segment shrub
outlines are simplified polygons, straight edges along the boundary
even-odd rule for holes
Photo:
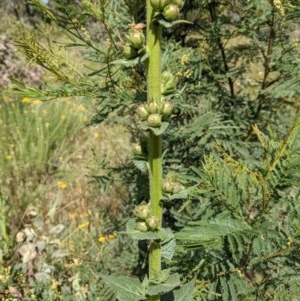
[[[127,231],[140,240],[150,240],[150,273],[146,278],[144,268],[137,271],[144,282],[111,276],[102,278],[116,290],[116,283],[133,287],[137,301],[150,297],[159,301],[160,295],[180,285],[177,271],[184,277],[197,278],[194,300],[251,300],[262,299],[273,300],[282,296],[285,289],[289,299],[299,296],[298,277],[299,269],[294,263],[298,258],[296,250],[299,246],[299,228],[295,223],[299,210],[297,201],[299,197],[299,144],[297,138],[299,127],[297,98],[299,94],[299,41],[290,39],[300,9],[294,1],[237,1],[234,6],[232,1],[187,1],[182,13],[194,24],[185,23],[174,27],[170,25],[169,10],[163,10],[158,2],[159,10],[147,20],[147,27],[154,20],[154,28],[167,27],[163,34],[156,32],[154,36],[163,52],[151,66],[153,57],[152,41],[146,37],[147,45],[141,35],[136,39],[124,33],[128,30],[141,33],[144,25],[138,24],[144,15],[144,1],[100,1],[102,2],[81,1],[72,7],[54,0],[49,8],[37,1],[31,2],[51,20],[58,22],[72,39],[68,45],[80,45],[89,64],[85,72],[77,73],[58,55],[41,45],[34,35],[23,31],[17,43],[29,58],[53,73],[62,83],[61,88],[30,89],[20,83],[15,87],[18,93],[34,97],[83,96],[93,100],[97,107],[97,112],[90,123],[120,124],[129,126],[134,144],[139,143],[138,154],[135,146],[133,163],[125,164],[123,168],[110,168],[103,162],[109,173],[96,178],[98,182],[108,186],[121,177],[126,181],[132,203],[128,205],[129,210],[148,200],[155,218],[142,220],[140,216],[128,221]],[[170,261],[174,244],[170,229],[178,231],[176,238],[180,245],[172,262],[172,269],[160,269],[160,226],[162,212],[164,216],[166,250],[164,254]],[[101,22],[109,38],[101,44],[89,33],[90,23]],[[162,90],[166,100],[173,104],[173,113],[167,121],[160,117],[158,107]],[[176,299],[185,291],[189,291],[188,300],[192,299],[192,287],[186,284],[172,294],[166,294],[162,299]],[[147,104],[138,115],[144,119],[140,122],[132,112],[147,100]],[[142,262],[148,250],[140,242]],[[124,291],[118,294],[119,300],[127,300]],[[163,196],[161,189],[161,179],[166,178]],[[121,171],[116,178],[112,177],[116,171]],[[160,44],[162,36],[168,42]],[[129,217],[125,214],[122,224]],[[151,256],[157,251],[156,260]],[[150,173],[150,185],[146,180]],[[164,150],[163,162],[161,145]],[[150,68],[154,75],[148,74]]]

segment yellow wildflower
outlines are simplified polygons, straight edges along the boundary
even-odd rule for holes
[[[68,215],[70,216],[68,217],[72,219],[76,218],[78,214],[75,212],[73,213],[71,211]]]
[[[117,235],[115,234],[117,233],[112,233],[114,234],[109,234],[108,237],[108,239],[113,240],[111,239],[115,239]]]
[[[46,128],[48,128],[50,124],[48,123],[50,122],[46,122],[45,125]]]
[[[63,189],[65,189],[67,187],[67,183],[63,181],[58,181],[57,184],[58,188]]]
[[[9,155],[6,155],[6,159],[8,160],[12,159],[12,155],[11,154],[7,154]]]
[[[51,285],[50,290],[55,291],[57,290],[59,284],[60,284],[56,279],[52,279],[51,281]]]
[[[61,115],[60,118],[62,121],[66,119],[66,116],[65,115]]]
[[[98,242],[102,243],[106,241],[106,237],[105,236],[101,236],[98,238]]]
[[[79,229],[83,229],[89,226],[90,222],[88,221],[85,222],[79,225],[78,226]]]
[[[20,101],[23,103],[30,103],[31,102],[30,98],[26,97],[25,97]]]
[[[35,99],[32,103],[36,105],[39,105],[43,102],[41,100],[37,99]]]

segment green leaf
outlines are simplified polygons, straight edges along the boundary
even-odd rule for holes
[[[147,122],[142,122],[141,125],[142,130],[147,131],[147,130],[151,130],[154,134],[154,135],[158,136],[163,134],[166,130],[168,128],[169,124],[168,122],[162,122],[160,127],[151,127],[147,125]]]
[[[195,284],[196,278],[193,278],[191,281],[181,286],[181,288],[175,291],[174,292],[174,301],[192,301],[193,297],[193,292]]]
[[[122,59],[114,60],[114,61],[110,63],[116,65],[121,65],[130,66],[139,64],[144,62],[149,56],[148,52],[147,54],[146,52],[144,55],[136,57],[137,58],[129,59]]]
[[[174,235],[171,229],[167,228],[163,228],[162,230],[162,234],[163,240],[161,244],[162,257],[168,260],[172,260],[173,255],[174,255],[176,243]]]
[[[133,159],[133,163],[143,174],[147,173],[148,170],[147,161],[146,161],[143,159],[139,160],[135,159],[134,161]]]
[[[209,222],[203,221],[190,222],[188,226],[184,227],[180,232],[176,234],[176,239],[182,241],[191,242],[195,242],[194,246],[199,245],[205,245],[214,244],[219,245],[223,238],[228,235],[242,234],[250,237],[256,234],[253,230],[251,226],[246,223],[242,221],[236,220],[225,216],[214,220]]]
[[[220,277],[220,281],[221,289],[222,297],[224,301],[228,301],[229,299],[229,292],[227,283],[227,279],[224,277]]]
[[[172,260],[175,250],[176,243],[174,238],[163,244],[162,245],[161,249],[162,253],[162,257],[170,261]]]
[[[157,22],[165,28],[170,28],[176,25],[181,24],[193,24],[193,23],[186,20],[178,20],[171,22],[169,22],[163,19],[159,19]]]
[[[169,276],[167,280],[163,283],[157,285],[153,285],[148,288],[146,292],[148,295],[152,296],[166,293],[172,291],[172,290],[180,285],[180,278],[179,274],[176,273]]]
[[[138,279],[125,276],[109,276],[105,275],[105,276],[101,275],[101,277],[107,286],[109,286],[114,292],[116,296],[119,301],[136,301],[145,300],[145,290],[141,283]]]

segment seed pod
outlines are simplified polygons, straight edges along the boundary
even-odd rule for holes
[[[157,113],[153,114],[150,114],[148,117],[147,122],[148,120],[148,125],[152,127],[160,127],[161,125],[161,115]]]
[[[138,222],[136,228],[138,230],[141,232],[146,232],[148,231],[148,227],[146,223],[147,222]]]
[[[162,105],[161,111],[160,112],[164,118],[165,117],[170,116],[172,112],[173,107],[171,102],[167,101],[164,101]]]
[[[166,5],[167,5],[173,0],[150,0],[150,2],[152,6],[155,11],[162,11]]]
[[[134,215],[138,218],[143,220],[147,219],[150,215],[151,214],[151,210],[149,206],[150,205],[145,204],[141,204],[141,205],[135,207],[133,211]]]
[[[135,49],[130,45],[127,44],[123,46],[123,52],[126,58],[129,59],[136,57],[138,54],[137,50]]]
[[[148,118],[149,114],[148,108],[145,105],[141,104],[137,107],[136,111],[139,116],[142,120],[146,120]]]
[[[159,224],[159,220],[156,216],[152,216],[146,220],[146,222],[147,224],[150,229],[150,230],[154,230],[158,228]]]
[[[142,31],[131,31],[129,34],[128,39],[132,47],[136,49],[140,49],[144,47],[145,39],[145,37]]]
[[[170,4],[165,7],[163,11],[163,14],[166,20],[171,21],[173,21],[177,19],[179,15],[180,11],[179,7],[178,6],[174,4]]]

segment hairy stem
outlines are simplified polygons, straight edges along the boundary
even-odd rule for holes
[[[147,84],[148,102],[152,101],[159,102],[161,97],[161,51],[162,29],[160,25],[153,24],[152,20],[153,18],[153,9],[151,5],[150,0],[146,0],[147,6],[147,50],[149,53],[149,57],[147,61]],[[150,204],[153,214],[160,220],[159,229],[161,228],[162,216],[162,207],[160,202],[162,194],[161,188],[162,186],[162,140],[161,136],[156,136],[150,130],[148,140],[148,152],[150,195]],[[159,242],[151,241],[149,248],[149,280],[154,279],[159,276],[161,269],[161,247]],[[161,296],[155,295],[148,299],[152,301],[159,301]]]

